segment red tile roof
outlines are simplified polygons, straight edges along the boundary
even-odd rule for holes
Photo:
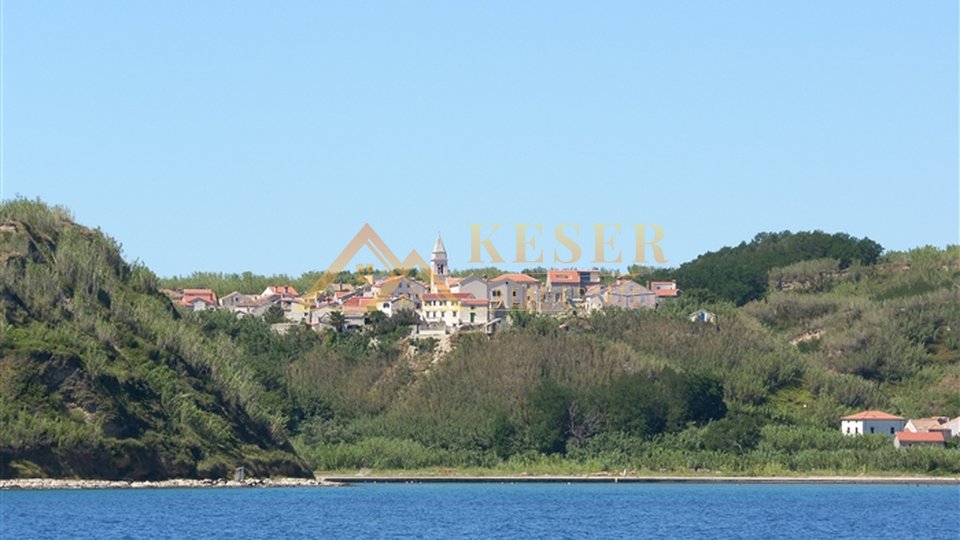
[[[540,283],[537,279],[522,273],[505,273],[490,281],[492,282],[507,281],[507,280],[514,281],[520,283]]]
[[[343,303],[343,307],[365,307],[376,300],[373,298],[356,296],[349,299]]]
[[[488,305],[488,300],[483,298],[466,298],[461,300],[461,305],[472,306],[484,306]]]
[[[203,300],[209,304],[216,304],[217,302],[216,296],[211,289],[183,289],[183,296],[181,301],[183,305],[187,305],[199,299]]]
[[[904,420],[904,418],[902,417],[889,414],[882,411],[873,410],[870,410],[843,417],[842,420]]]
[[[548,273],[547,281],[552,284],[579,284],[580,280],[580,276],[578,271],[570,270],[550,270]]]
[[[901,431],[896,433],[896,439],[902,442],[929,443],[941,443],[945,442],[945,433],[941,432],[917,432]]]
[[[284,296],[299,296],[299,294],[294,287],[286,285],[272,285],[267,287],[275,293]]]
[[[675,281],[650,281],[647,287],[652,290],[660,297],[674,297],[679,296],[680,290],[678,289]]]

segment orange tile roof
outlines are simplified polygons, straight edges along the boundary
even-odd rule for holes
[[[896,433],[896,439],[902,442],[913,442],[936,443],[941,443],[945,442],[945,433],[941,432],[917,432],[901,431]]]
[[[362,297],[356,296],[349,299],[343,303],[343,307],[366,307],[377,299],[366,297]]]
[[[537,279],[522,273],[505,273],[490,281],[493,282],[504,281],[511,280],[516,282],[525,283],[540,283]]]
[[[558,270],[549,270],[547,280],[553,284],[579,284],[580,280],[580,276],[578,271]]]
[[[903,417],[893,415],[882,411],[873,410],[870,410],[843,417],[842,420],[904,420]]]
[[[182,305],[187,305],[198,299],[200,299],[210,304],[217,304],[217,297],[211,289],[184,289],[181,301]]]
[[[657,296],[664,297],[675,297],[679,296],[680,291],[677,289],[656,289],[655,292]]]
[[[200,296],[207,295],[214,295],[212,289],[184,289],[183,292],[184,295]]]
[[[276,294],[279,294],[285,296],[299,296],[299,294],[294,287],[286,285],[272,285],[268,287]]]
[[[484,306],[488,305],[487,299],[481,298],[474,298],[466,298],[461,300],[461,304],[468,306]]]

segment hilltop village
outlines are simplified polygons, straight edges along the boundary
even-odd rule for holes
[[[272,285],[260,292],[232,292],[218,299],[211,289],[164,290],[174,301],[189,311],[226,310],[242,316],[264,316],[281,313],[285,323],[273,325],[281,332],[285,325],[305,324],[318,331],[326,329],[349,331],[364,328],[375,312],[390,317],[402,312],[416,314],[415,334],[420,335],[444,335],[464,331],[491,333],[510,322],[509,313],[519,311],[556,316],[585,314],[608,306],[634,310],[655,309],[663,302],[682,295],[675,281],[650,281],[645,286],[629,279],[602,280],[600,270],[552,269],[547,271],[545,281],[523,273],[506,273],[490,278],[473,274],[457,277],[450,275],[447,251],[439,234],[431,253],[429,283],[408,275],[370,276],[362,283],[331,283],[323,289],[302,294],[290,285]],[[707,312],[691,313],[691,319],[710,322],[714,314]]]

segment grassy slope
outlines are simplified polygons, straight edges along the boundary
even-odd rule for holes
[[[156,291],[155,278],[147,269],[124,263],[114,242],[102,233],[75,225],[64,210],[26,201],[13,201],[0,206],[0,416],[0,476],[75,476],[93,478],[165,478],[227,475],[236,465],[245,465],[255,474],[302,475],[306,472],[278,426],[283,422],[257,406],[258,385],[250,381],[228,342],[212,343],[182,321],[167,299]]]

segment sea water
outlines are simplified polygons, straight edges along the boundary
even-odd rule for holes
[[[960,486],[950,485],[571,484],[364,484],[351,487],[323,488],[283,488],[0,491],[0,538],[11,538],[463,538],[677,538],[681,539],[750,538],[908,539],[927,538],[960,539]]]

